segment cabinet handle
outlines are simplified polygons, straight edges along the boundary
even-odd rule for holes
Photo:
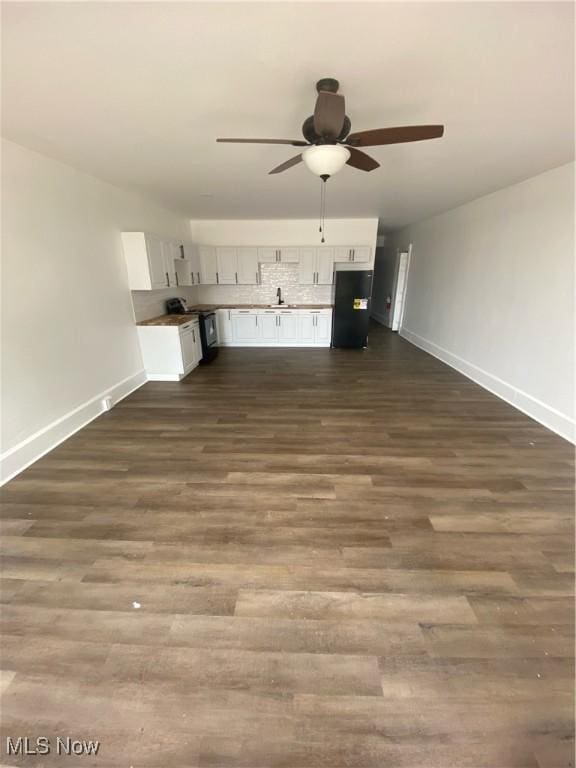
[[[178,274],[179,273],[175,272],[175,276],[176,286],[179,286]]]
[[[216,275],[216,281],[218,285],[219,283],[219,274],[217,270]]]
[[[200,278],[200,274],[201,273],[197,272],[197,276],[198,280],[197,281],[199,285],[201,282]]]
[[[228,320],[231,321],[231,312],[232,311],[228,310]]]
[[[192,272],[190,273],[191,277],[191,282],[193,286],[195,283],[194,272]]]
[[[255,325],[258,326],[258,315],[255,315]]]
[[[352,249],[352,259],[350,260],[354,261],[355,259],[355,249]]]
[[[192,329],[193,339],[194,343],[196,343],[195,333],[194,329]]]
[[[235,273],[235,281],[237,285],[238,282],[238,275],[236,271]]]
[[[255,273],[256,283],[257,286],[258,284],[258,273]]]
[[[167,271],[165,274],[166,278],[166,286],[169,287],[170,285],[169,279],[169,275]]]

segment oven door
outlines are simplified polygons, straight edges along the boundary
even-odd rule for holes
[[[203,316],[204,333],[206,346],[209,347],[217,346],[218,342],[218,338],[216,318],[216,313],[210,313]]]

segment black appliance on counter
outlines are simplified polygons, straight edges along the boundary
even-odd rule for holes
[[[333,314],[332,347],[339,348],[366,348],[368,343],[369,314],[373,272],[360,270],[347,271],[335,271],[335,300]]]
[[[185,299],[178,297],[166,300],[166,310],[167,314],[190,314],[197,315],[199,320],[199,326],[203,356],[200,363],[210,363],[218,354],[218,338],[216,316],[216,312],[212,310],[205,311],[188,308]]]

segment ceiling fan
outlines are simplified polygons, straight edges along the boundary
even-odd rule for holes
[[[305,140],[229,138],[218,138],[217,142],[273,144],[307,147],[302,152],[271,170],[269,174],[278,174],[304,161],[309,170],[324,180],[340,170],[347,164],[360,170],[369,172],[379,167],[379,163],[358,147],[377,146],[440,138],[444,132],[444,125],[427,125],[384,128],[351,133],[351,121],[345,113],[345,103],[344,96],[338,93],[340,83],[332,78],[325,78],[317,81],[316,88],[318,93],[314,113],[303,122],[302,131]]]

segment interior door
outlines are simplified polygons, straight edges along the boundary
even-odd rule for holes
[[[315,284],[316,262],[315,248],[299,248],[299,284],[303,285],[307,284],[311,285]]]
[[[167,287],[168,283],[166,273],[163,250],[162,249],[162,241],[154,235],[146,234],[145,238],[151,284],[151,288],[160,288]]]
[[[316,285],[325,285],[333,283],[334,267],[334,248],[317,248],[317,264],[316,269],[317,273],[316,280]]]
[[[218,270],[217,282],[220,284],[235,284],[238,282],[237,277],[237,249],[234,247],[217,247],[216,250]]]
[[[259,283],[258,253],[258,249],[250,247],[239,247],[237,250],[237,283],[242,284],[253,285]]]
[[[392,311],[391,330],[398,331],[401,325],[403,313],[407,281],[409,260],[409,251],[398,252],[398,267],[395,291],[395,295],[393,300]]]
[[[298,319],[297,314],[287,311],[280,311],[279,318],[278,339],[280,343],[294,343],[298,341]]]

